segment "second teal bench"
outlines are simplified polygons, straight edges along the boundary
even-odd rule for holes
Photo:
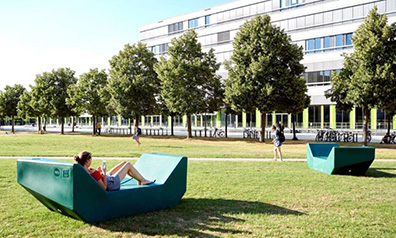
[[[360,175],[364,175],[374,160],[375,158],[375,147],[341,147],[336,143],[307,143],[307,162],[310,168],[322,172],[329,174],[343,174]]]

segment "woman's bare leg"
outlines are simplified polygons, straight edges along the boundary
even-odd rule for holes
[[[121,169],[117,171],[114,175],[118,175],[119,176],[121,181],[124,179],[127,174],[133,178],[137,180],[139,185],[145,185],[153,183],[152,181],[146,179],[128,162],[126,162],[122,167]]]
[[[281,149],[281,147],[278,147],[279,156],[281,161],[283,161]]]
[[[123,167],[125,163],[126,163],[128,162],[124,161],[120,163],[113,168],[109,171],[109,174],[112,175],[118,171]]]

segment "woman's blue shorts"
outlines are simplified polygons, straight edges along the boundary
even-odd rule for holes
[[[107,191],[112,191],[121,189],[120,188],[120,178],[117,174],[116,176],[111,175],[107,175],[106,177],[107,181]]]

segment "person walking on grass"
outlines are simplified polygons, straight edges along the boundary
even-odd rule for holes
[[[134,132],[135,130],[133,137],[132,136],[133,140],[135,140],[138,144],[139,147],[141,144],[139,140],[139,136],[141,135],[141,130],[135,123],[135,128]]]
[[[282,136],[285,137],[284,136],[280,130],[275,127],[275,125],[272,125],[271,129],[272,133],[272,141],[274,144],[274,161],[277,161],[277,155],[279,155],[280,160],[283,161],[281,149],[281,146],[284,140],[284,139],[282,141]]]

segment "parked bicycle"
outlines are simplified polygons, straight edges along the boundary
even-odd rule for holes
[[[224,133],[225,134],[223,130],[219,128],[215,128],[215,129],[212,136],[215,137],[224,137]]]
[[[259,134],[259,131],[253,128],[245,128],[243,132],[243,138],[258,138]]]

